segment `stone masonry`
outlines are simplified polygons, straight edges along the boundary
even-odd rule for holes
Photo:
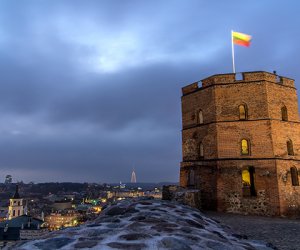
[[[262,241],[248,240],[244,236],[235,233],[227,227],[223,227],[218,223],[208,218],[198,210],[175,202],[147,199],[134,199],[130,200],[124,200],[105,209],[96,220],[82,226],[51,232],[42,239],[30,241],[23,241],[14,243],[11,247],[6,246],[2,249],[26,250],[71,249],[90,249],[111,250],[115,249],[124,250],[203,250],[209,249],[235,250],[253,250],[257,249],[264,250],[271,250],[275,248],[270,244]]]
[[[300,216],[300,189],[298,177],[300,170],[300,128],[297,97],[294,80],[266,72],[244,72],[239,79],[236,74],[225,74],[215,75],[182,88],[182,144],[183,158],[180,169],[180,183],[182,187],[201,190],[201,208],[222,211],[248,214]]]

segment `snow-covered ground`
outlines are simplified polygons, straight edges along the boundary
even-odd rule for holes
[[[45,239],[26,242],[14,247],[13,249],[41,250],[52,249],[99,249],[103,250],[120,249],[134,250],[147,249],[155,250],[157,249],[188,250],[211,249],[225,250],[238,249],[273,249],[263,242],[251,241],[239,237],[228,229],[224,229],[216,222],[206,217],[196,209],[176,203],[168,201],[146,199],[138,200],[125,200],[104,210],[96,220],[90,223],[77,228],[72,228],[51,233]]]

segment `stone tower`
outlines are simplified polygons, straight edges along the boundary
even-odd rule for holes
[[[10,200],[10,202],[8,214],[9,214],[8,218],[9,220],[22,215],[24,214],[23,199],[20,197],[18,189],[18,185],[16,185],[16,190],[14,195]]]
[[[203,208],[229,212],[271,215],[300,215],[300,189],[298,177],[298,171],[300,174],[300,127],[296,89],[294,85],[294,80],[266,72],[245,72],[241,74],[226,74],[214,75],[205,79],[182,88],[182,146],[183,158],[180,169],[180,185],[184,187],[199,189],[201,193],[201,200]]]

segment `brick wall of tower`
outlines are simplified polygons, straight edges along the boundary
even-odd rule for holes
[[[270,121],[266,120],[261,120],[257,121],[239,121],[227,123],[217,123],[217,134],[218,152],[219,158],[258,158],[273,157],[273,149],[271,137],[271,128]],[[250,155],[241,155],[241,140],[246,138],[249,142]]]
[[[214,92],[212,88],[206,88],[199,91],[198,91],[189,95],[185,96],[182,97],[182,125],[183,129],[191,127],[197,125],[197,115],[198,111],[202,110],[204,119],[204,124],[211,122],[215,120],[215,109],[214,96]]]
[[[292,122],[276,121],[272,120],[271,123],[272,138],[274,151],[274,156],[277,157],[285,158],[289,159],[300,160],[300,123]],[[293,146],[294,156],[288,155],[287,148],[287,142],[288,140],[292,140]]]
[[[275,84],[267,83],[267,89],[268,103],[270,118],[272,117],[271,126],[274,156],[282,159],[276,160],[276,164],[278,188],[280,207],[280,214],[292,216],[300,216],[300,186],[293,186],[291,178],[291,167],[297,167],[299,175],[300,173],[300,128],[298,108],[298,102],[296,90],[290,80],[288,87],[285,87],[281,84]],[[282,121],[281,113],[281,109],[284,105],[287,109],[288,117],[288,121]],[[293,151],[294,155],[288,155],[287,144],[287,140],[291,140],[293,145]]]
[[[219,162],[219,171],[217,185],[217,190],[218,210],[226,212],[249,214],[270,215],[279,215],[279,198],[277,184],[277,176],[275,160],[229,160]],[[244,197],[242,190],[242,170],[249,166],[255,166],[255,187],[257,196],[253,197]]]
[[[215,113],[214,94],[212,88],[206,88],[201,91],[182,97],[182,125],[183,129],[182,134],[182,153],[184,161],[195,160],[199,160],[199,145],[201,141],[204,144],[210,146],[204,148],[204,154],[206,158],[211,158],[213,159],[217,157],[217,153],[216,130],[216,125],[210,122],[215,121]],[[199,124],[198,118],[198,114],[201,109],[203,116],[203,124]]]
[[[300,186],[293,186],[292,183],[290,167],[296,167],[298,170],[299,175],[300,173],[300,162],[296,161],[284,160],[278,160],[276,161],[277,171],[277,177],[279,193],[280,207],[280,214],[288,216],[296,216],[298,219],[300,215]]]
[[[217,162],[213,161],[206,162],[202,161],[194,161],[192,162],[182,162],[180,172],[180,186],[184,187],[188,187],[187,178],[188,180],[188,174],[191,169],[195,172],[195,185],[190,188],[195,188],[200,190],[201,196],[201,203],[203,209],[216,210],[217,208]]]
[[[218,86],[215,89],[215,97],[216,113],[216,117],[217,121],[230,121],[239,120],[239,111],[238,107],[242,104],[246,104],[248,109],[248,116],[249,120],[253,120],[260,119],[268,117],[268,108],[266,104],[267,99],[266,92],[266,88],[263,82],[259,81],[250,83],[240,82],[233,84]]]
[[[300,133],[299,135],[300,127],[300,123],[294,123],[278,121],[272,121],[272,133],[274,144],[274,149],[275,157],[279,157],[282,159],[276,161],[277,175],[278,186],[279,188],[280,205],[281,215],[293,215],[299,217],[300,215],[300,186],[293,186],[291,178],[291,167],[296,167],[300,177]],[[287,148],[287,142],[290,138],[293,143],[293,147],[294,155],[288,155]]]
[[[207,124],[209,125],[204,125],[185,130],[182,131],[182,153],[184,161],[192,161],[201,160],[199,149],[200,142],[204,145],[204,155],[205,159],[213,159],[217,158],[217,147],[216,128],[216,124]]]
[[[189,171],[193,170],[195,174],[195,185],[191,188],[197,188],[201,190],[202,199],[201,203],[208,209],[215,209],[229,212],[274,215],[288,215],[300,213],[300,186],[292,186],[290,168],[297,167],[300,176],[300,128],[296,90],[292,79],[282,77],[266,72],[245,72],[239,80],[232,74],[215,75],[202,80],[202,87],[198,82],[183,88],[182,107],[182,138],[183,160],[180,173],[180,185],[185,187],[189,186],[188,179]],[[258,196],[244,197],[242,190],[242,170],[250,166],[255,167],[255,188]],[[239,121],[239,107],[242,103],[248,107],[248,121]],[[250,155],[241,155],[241,139],[248,139],[250,143]],[[287,143],[289,139],[293,141],[294,156],[287,155]],[[281,108],[284,104],[288,111],[288,121],[282,121]],[[203,124],[197,124],[197,113],[201,109],[203,113]],[[204,148],[204,157],[199,157],[199,145],[202,141]]]
[[[281,84],[277,84],[271,83],[266,83],[267,98],[269,113],[269,117],[273,119],[276,119],[281,120],[281,107],[285,105],[287,107],[288,113],[288,120],[291,121],[299,121],[298,105],[296,89],[293,87],[287,87]]]

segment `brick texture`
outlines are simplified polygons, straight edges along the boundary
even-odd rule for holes
[[[183,158],[180,169],[180,185],[184,187],[198,188],[201,192],[201,203],[203,208],[238,213],[251,214],[300,216],[300,186],[292,186],[290,167],[296,167],[300,174],[300,127],[296,89],[293,80],[285,77],[280,77],[274,74],[266,72],[244,72],[238,81],[235,74],[227,74],[215,75],[182,88],[182,152]],[[255,195],[247,196],[243,190],[242,171],[254,167],[254,179]],[[249,143],[249,155],[242,155],[241,139],[246,139]],[[247,107],[247,120],[240,120],[239,110],[240,105]],[[292,141],[294,155],[288,155],[287,144],[288,139]],[[288,118],[287,122],[282,120],[281,107],[286,107]],[[200,124],[199,113],[201,109],[204,122]],[[203,146],[203,156],[200,152],[201,142]]]

